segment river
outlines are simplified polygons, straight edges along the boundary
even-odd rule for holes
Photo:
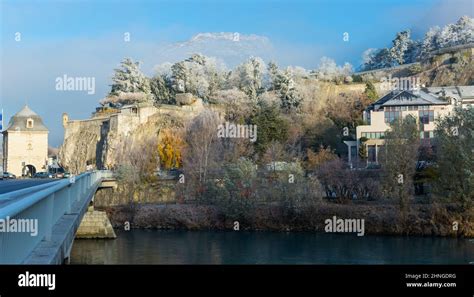
[[[139,230],[117,231],[117,240],[75,239],[71,255],[71,264],[467,264],[474,261],[474,240],[449,238],[374,236],[341,235],[314,233],[285,233],[269,232],[179,231]]]

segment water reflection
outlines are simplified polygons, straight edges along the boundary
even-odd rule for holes
[[[75,240],[71,257],[71,264],[466,264],[474,260],[474,242],[464,239],[440,238],[372,236],[358,237],[354,235],[342,235],[307,233],[240,232],[134,230],[129,232],[117,231],[117,240]]]

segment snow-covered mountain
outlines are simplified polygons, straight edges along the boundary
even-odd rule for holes
[[[247,59],[251,56],[258,56],[267,61],[275,58],[275,53],[274,49],[268,37],[251,34],[247,35],[236,32],[219,32],[217,33],[199,33],[187,41],[171,44],[158,53],[156,58],[162,63],[169,62],[174,62],[188,58],[195,53],[199,53],[207,56],[214,57],[224,63],[229,67],[233,67]]]

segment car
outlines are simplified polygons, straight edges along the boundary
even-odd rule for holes
[[[9,172],[3,172],[2,177],[4,179],[16,179],[16,175],[13,174]]]
[[[63,174],[63,178],[67,178],[71,177],[71,174],[68,172],[64,172]]]
[[[33,178],[53,178],[53,174],[46,172],[38,172],[34,174]]]
[[[54,178],[64,178],[64,173],[62,172],[58,172],[54,174]]]

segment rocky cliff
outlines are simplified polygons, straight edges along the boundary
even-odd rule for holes
[[[100,169],[104,168],[109,169],[115,168],[119,159],[130,145],[136,143],[146,143],[147,139],[158,136],[160,128],[182,126],[204,109],[202,101],[198,100],[192,104],[179,107],[175,106],[129,106],[108,114],[99,114],[87,120],[66,121],[64,125],[65,131],[65,138],[59,152],[59,158],[62,166],[72,173],[79,173],[85,171],[88,165]]]

